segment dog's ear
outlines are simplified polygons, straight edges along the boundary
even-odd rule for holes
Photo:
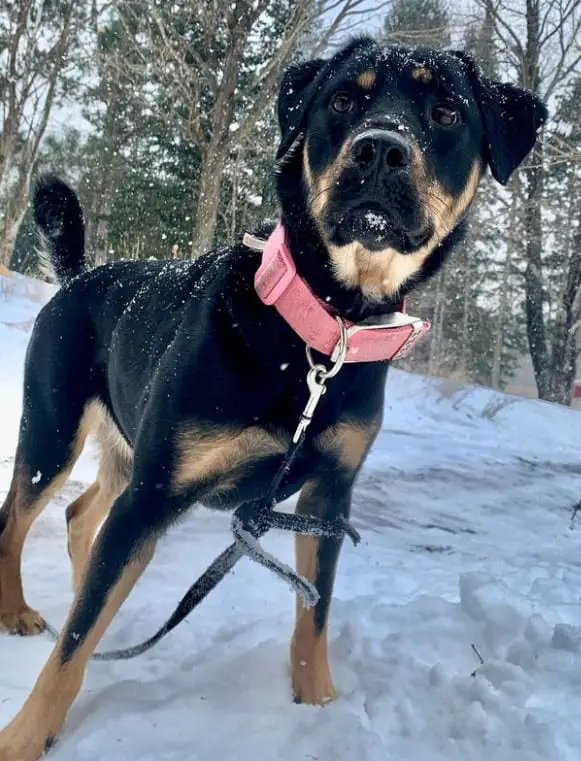
[[[281,159],[291,147],[303,129],[306,115],[316,89],[315,80],[327,62],[321,58],[293,64],[284,72],[280,88],[277,108],[281,139],[276,156],[277,160]]]
[[[485,142],[485,158],[495,179],[505,186],[514,171],[531,151],[537,139],[538,133],[548,118],[548,112],[542,101],[531,92],[511,84],[494,81],[483,76],[471,57],[463,52],[453,51],[465,64],[475,92],[483,121]]]

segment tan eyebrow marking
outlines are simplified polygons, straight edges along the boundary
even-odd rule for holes
[[[412,78],[417,81],[423,83],[429,83],[433,81],[434,77],[433,73],[427,66],[421,65],[414,68],[411,73]]]
[[[372,70],[367,70],[358,75],[356,81],[358,85],[364,89],[369,89],[375,84],[376,78],[376,72]]]

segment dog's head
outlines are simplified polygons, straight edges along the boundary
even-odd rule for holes
[[[370,299],[394,297],[437,268],[456,238],[486,166],[503,185],[532,148],[547,114],[544,106],[531,92],[484,78],[466,53],[382,48],[370,39],[356,40],[328,60],[317,59],[290,66],[283,78],[277,107],[282,138],[277,155],[282,189],[300,165],[300,204],[314,222],[328,252],[335,276],[347,288],[357,288]],[[281,192],[283,213],[292,216],[292,209],[285,209],[285,191]]]

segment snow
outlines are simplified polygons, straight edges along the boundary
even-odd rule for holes
[[[387,222],[384,216],[375,212],[367,211],[364,216],[366,222],[369,228],[379,231],[385,231],[388,226]]]
[[[90,663],[82,693],[71,710],[61,741],[47,756],[55,761],[178,761],[196,759],[303,761],[578,761],[581,745],[578,699],[581,683],[581,526],[570,528],[572,504],[581,497],[580,412],[395,371],[388,384],[384,426],[355,492],[354,522],[364,539],[357,549],[346,541],[340,563],[330,630],[330,657],[340,700],[323,708],[292,705],[286,654],[293,621],[294,600],[286,585],[246,559],[187,621],[151,652],[129,663]],[[161,543],[156,558],[104,638],[103,649],[133,644],[153,633],[191,582],[229,541],[229,517],[198,509]],[[28,598],[53,624],[62,625],[71,599],[63,509],[88,483],[96,468],[90,452],[83,455],[69,483],[35,524],[25,550],[24,577]],[[0,280],[0,497],[8,490],[20,408],[22,363],[31,319],[51,290],[21,278]],[[23,639],[0,636],[0,725],[8,721],[21,706],[52,646],[48,638]],[[284,562],[292,563],[292,539],[275,534],[264,541],[265,547]]]

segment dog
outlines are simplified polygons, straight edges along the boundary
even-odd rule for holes
[[[260,499],[284,458],[307,398],[305,343],[275,308],[259,298],[254,282],[262,255],[242,242],[192,261],[121,262],[86,271],[82,209],[74,192],[56,177],[43,177],[37,184],[33,204],[36,221],[48,243],[52,265],[62,287],[38,315],[26,357],[23,411],[12,482],[0,514],[0,626],[9,633],[34,634],[43,630],[42,618],[25,604],[20,575],[21,549],[30,526],[69,475],[89,433],[96,433],[102,452],[96,481],[67,510],[68,538],[76,595],[61,636],[21,711],[0,734],[0,761],[35,761],[59,736],[69,707],[81,688],[86,663],[106,628],[154,554],[156,540],[196,502],[225,510]],[[293,63],[283,75],[277,107],[281,138],[276,157],[275,179],[287,249],[302,283],[306,283],[319,308],[352,324],[380,321],[396,313],[404,296],[439,269],[461,237],[479,181],[487,169],[503,185],[532,149],[548,112],[535,95],[510,84],[488,80],[465,53],[389,48],[360,37],[329,58]],[[346,363],[323,395],[300,452],[280,489],[280,500],[300,491],[297,513],[327,519],[349,517],[353,484],[381,425],[388,360]],[[316,586],[320,599],[311,610],[298,603],[290,654],[294,700],[321,705],[336,697],[327,659],[328,616],[341,538],[296,536],[297,571]],[[255,230],[256,237],[269,238],[272,226]]]

